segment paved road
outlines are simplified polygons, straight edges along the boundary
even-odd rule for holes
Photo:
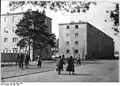
[[[12,65],[4,64],[6,66],[1,67],[1,78],[3,79],[15,77],[22,76],[26,75],[39,73],[44,72],[50,71],[55,69],[55,61],[51,62],[52,61],[46,61],[48,62],[44,61],[42,64],[42,67],[40,68],[37,67],[37,63],[35,62],[31,62],[28,67],[28,69],[25,68],[25,65],[23,69],[21,69],[17,66],[16,66],[13,64],[14,65],[10,64]]]
[[[119,67],[118,62],[120,61],[116,60],[100,60],[96,61],[90,61],[85,63],[81,66],[76,66],[75,69],[75,75],[69,75],[68,72],[64,71],[63,71],[61,75],[58,75],[56,71],[54,70],[47,72],[45,72],[34,74],[24,76],[16,77],[12,78],[4,79],[4,81],[11,81],[26,82],[47,82],[45,81],[54,82],[117,82],[119,81],[118,77],[119,79],[119,73],[118,69]]]

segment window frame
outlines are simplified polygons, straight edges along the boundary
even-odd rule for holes
[[[69,45],[69,41],[66,41],[66,45]]]
[[[74,51],[75,54],[78,54],[78,50],[76,48]]]
[[[70,29],[70,26],[68,25],[67,24],[66,29]]]
[[[79,35],[79,33],[75,33],[75,37],[78,37]]]
[[[75,29],[78,29],[80,27],[77,25],[75,25]],[[77,26],[77,27],[76,28],[76,26]]]
[[[8,42],[8,38],[4,38],[4,43]]]
[[[4,27],[4,32],[7,33],[8,33],[8,27]]]
[[[66,49],[66,54],[69,54],[70,52],[70,50],[68,49]]]
[[[75,45],[79,45],[79,41],[75,41]]]

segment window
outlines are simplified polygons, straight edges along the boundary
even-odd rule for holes
[[[13,16],[13,21],[17,21],[18,19],[18,17],[17,16]]]
[[[15,36],[13,39],[13,42],[17,42],[18,40],[17,36],[16,38]]]
[[[4,22],[6,22],[7,18],[5,16],[4,18]]]
[[[66,54],[70,53],[70,50],[66,50]]]
[[[76,37],[80,34],[77,33],[75,33],[75,37]]]
[[[13,49],[13,53],[17,53],[18,52],[18,48],[11,48]]]
[[[4,42],[8,42],[8,38],[4,38]]]
[[[73,50],[75,51],[73,52],[77,54],[78,52],[78,50]]]
[[[8,48],[5,48],[5,52],[8,53]]]
[[[5,53],[5,50],[3,50],[3,53]]]
[[[5,34],[6,33],[8,33],[8,28],[6,26],[4,29]]]
[[[75,25],[75,28],[78,29],[78,25]]]
[[[66,45],[69,45],[69,41],[66,41]]]
[[[12,26],[12,31],[15,32],[15,29],[17,28],[13,27]]]
[[[75,41],[75,45],[78,45],[80,43],[77,41]]]
[[[67,29],[69,29],[69,26],[66,26]]]
[[[69,35],[69,33],[66,33],[67,38]]]

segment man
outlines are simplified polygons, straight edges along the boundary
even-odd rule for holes
[[[28,66],[30,59],[30,57],[27,53],[25,61],[26,68],[28,68]]]
[[[21,52],[20,59],[20,68],[24,68],[23,67],[24,56]]]
[[[41,69],[42,61],[42,56],[39,57],[38,55],[38,69],[40,67]]]
[[[16,66],[19,65],[19,53],[16,58]]]
[[[77,65],[81,65],[80,53],[79,56],[77,59]]]

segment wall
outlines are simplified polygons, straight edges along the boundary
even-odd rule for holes
[[[104,58],[108,59],[106,58],[110,59],[114,58],[114,44],[113,39],[108,36],[102,32],[100,30],[98,33],[98,47],[99,45],[98,49],[99,53],[99,57],[98,58],[106,59]]]
[[[16,61],[17,53],[1,53],[1,62],[15,62]]]
[[[97,29],[94,28],[96,27],[94,27],[88,23],[87,26],[87,57],[90,59],[95,59],[97,57],[98,45],[98,40],[97,42],[98,38]]]
[[[109,58],[107,59],[113,58],[114,54],[114,44],[113,39],[104,33],[93,26],[89,24],[88,23],[87,34],[87,50],[88,58],[91,59],[98,59],[99,58],[106,59]]]
[[[71,23],[73,24],[69,23],[67,24],[60,24],[59,27],[59,51],[60,55],[63,54],[64,54],[66,58],[70,56],[71,55],[73,55],[73,50],[77,49],[78,50],[78,54],[75,55],[78,56],[80,54],[81,59],[84,59],[84,55],[82,55],[86,53],[85,45],[86,47],[86,27],[87,27],[85,23],[84,24],[82,23],[83,24],[79,23]],[[69,54],[66,54],[66,51],[67,49],[71,51],[70,52]],[[79,41],[79,45],[75,45],[75,41]],[[79,33],[78,37],[75,37],[75,33]],[[69,45],[66,45],[66,41],[69,41],[70,42]],[[75,25],[78,25],[79,28],[77,29],[75,29]],[[66,29],[66,26],[70,26],[70,29]],[[67,33],[71,34],[67,37],[66,34]]]

